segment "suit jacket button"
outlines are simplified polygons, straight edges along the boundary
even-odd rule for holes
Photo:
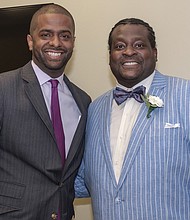
[[[60,189],[63,185],[63,183],[61,181],[59,184]]]
[[[58,219],[57,218],[57,214],[56,213],[52,213],[51,218],[54,220]]]

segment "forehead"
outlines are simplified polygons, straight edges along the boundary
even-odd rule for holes
[[[112,39],[114,39],[122,37],[126,38],[130,37],[137,38],[143,38],[148,39],[148,35],[149,33],[147,29],[147,28],[142,25],[130,24],[124,24],[123,26],[123,24],[118,26],[113,30],[112,35]]]
[[[69,16],[62,14],[54,14],[51,13],[47,14],[43,14],[39,15],[36,21],[36,30],[38,30],[39,31],[44,29],[49,30],[67,30],[72,32],[73,34],[74,30],[74,27],[71,18]]]

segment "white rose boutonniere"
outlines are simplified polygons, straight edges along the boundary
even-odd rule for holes
[[[161,100],[158,96],[154,96],[147,94],[143,96],[142,97],[142,98],[148,108],[147,117],[148,118],[152,117],[151,116],[150,113],[156,108],[160,108],[164,106],[164,104],[162,100],[162,98]]]

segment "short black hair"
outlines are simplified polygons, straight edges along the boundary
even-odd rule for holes
[[[111,50],[112,38],[112,33],[117,26],[122,25],[131,24],[138,25],[142,25],[147,28],[148,32],[149,32],[148,37],[150,44],[152,48],[156,48],[156,42],[155,33],[152,27],[146,22],[140,19],[136,18],[127,18],[123,19],[116,23],[109,34],[108,43],[109,52]]]
[[[32,35],[32,34],[35,29],[37,25],[37,19],[39,15],[46,14],[62,14],[67,16],[70,17],[73,24],[73,30],[75,34],[75,22],[73,17],[69,11],[65,8],[57,4],[53,4],[51,3],[41,7],[40,9],[35,12],[31,20],[30,25],[30,35]]]

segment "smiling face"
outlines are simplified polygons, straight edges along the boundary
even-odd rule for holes
[[[36,25],[34,30],[27,37],[29,48],[32,52],[32,59],[39,67],[42,70],[47,74],[54,78],[60,76],[63,72],[68,61],[71,58],[74,46],[74,28],[73,23],[70,17],[63,14],[59,14],[50,13],[44,14],[39,15],[36,21]]]
[[[130,24],[126,24],[124,25],[120,25],[115,28],[112,33],[111,37],[112,41],[110,49],[110,67],[114,75],[119,83],[129,88],[135,85],[152,74],[155,68],[157,59],[157,48],[152,48],[148,36],[149,32],[148,32],[147,28],[142,25]]]

